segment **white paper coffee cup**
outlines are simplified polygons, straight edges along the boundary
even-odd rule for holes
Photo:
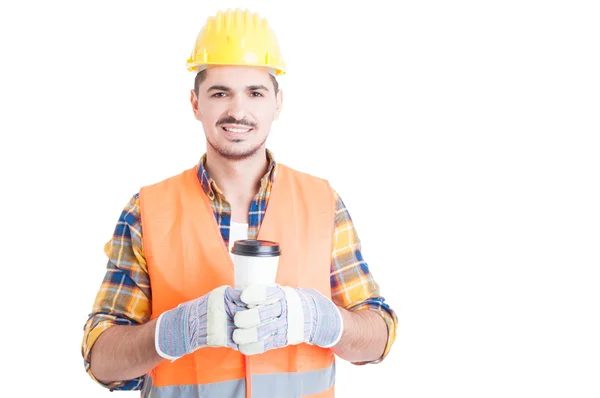
[[[235,288],[242,289],[252,284],[274,285],[276,281],[277,270],[281,251],[278,243],[264,240],[255,240],[250,239],[235,241],[231,250],[234,267],[234,280]]]

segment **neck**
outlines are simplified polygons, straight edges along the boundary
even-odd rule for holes
[[[207,153],[205,167],[211,177],[224,194],[229,201],[238,202],[246,202],[251,200],[256,194],[260,187],[260,180],[267,171],[269,165],[266,154],[266,149],[262,148],[253,155],[245,159],[232,161],[223,157],[209,145],[207,148]]]

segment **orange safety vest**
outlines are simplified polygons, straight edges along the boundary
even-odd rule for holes
[[[140,192],[141,221],[143,228],[143,242],[152,290],[152,319],[184,302],[201,296],[222,285],[234,285],[233,263],[222,238],[209,201],[197,177],[197,166],[162,182],[142,188]],[[164,360],[146,376],[142,397],[237,397],[276,398],[295,397],[328,398],[334,396],[335,358],[332,350],[306,344],[301,344],[268,351],[260,355],[246,356],[230,348],[201,348],[174,361]],[[279,243],[282,251],[277,274],[277,284],[295,287],[314,288],[331,298],[330,271],[335,204],[332,190],[326,181],[278,164],[269,202],[257,239],[271,240]]]

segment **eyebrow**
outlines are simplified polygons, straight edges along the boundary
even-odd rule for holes
[[[268,88],[263,85],[250,85],[252,86],[247,86],[247,89],[250,91],[262,90],[269,91]]]
[[[215,90],[221,91],[225,91],[229,92],[232,91],[231,88],[223,85],[213,85],[207,89],[207,93],[208,92]],[[269,91],[267,87],[263,85],[251,85],[246,87],[247,90],[250,91],[262,90]]]
[[[227,91],[231,91],[231,89],[229,87],[221,85],[213,85],[207,89],[207,92],[214,91],[212,90]]]

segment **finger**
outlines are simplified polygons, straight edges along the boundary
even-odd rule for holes
[[[265,345],[263,341],[258,342],[245,344],[240,344],[238,349],[242,354],[247,355],[252,355],[264,353],[266,349],[265,350]]]
[[[281,316],[283,311],[283,306],[281,302],[273,304],[255,307],[251,309],[238,311],[234,316],[234,324],[240,328],[249,328],[258,326],[272,321]]]
[[[275,335],[269,336],[264,340],[252,343],[242,344],[238,345],[238,350],[245,355],[251,355],[260,354],[266,351],[273,349],[284,347],[287,345],[286,337],[281,335],[277,334]]]
[[[234,323],[236,327],[241,328],[251,328],[259,326],[261,322],[260,317],[260,312],[258,307],[252,309],[240,311],[234,315]]]
[[[232,338],[235,343],[240,344],[244,344],[256,342],[265,340],[272,336],[277,334],[281,334],[285,335],[285,331],[279,329],[282,329],[282,325],[276,321],[272,321],[260,325],[256,327],[246,328],[238,328],[233,331]]]
[[[236,344],[241,345],[259,342],[258,328],[251,328],[241,329],[242,328],[233,330],[232,339]]]
[[[251,285],[242,291],[240,297],[243,302],[250,306],[257,305],[262,305],[271,304],[277,302],[285,297],[282,290],[279,286]]]

